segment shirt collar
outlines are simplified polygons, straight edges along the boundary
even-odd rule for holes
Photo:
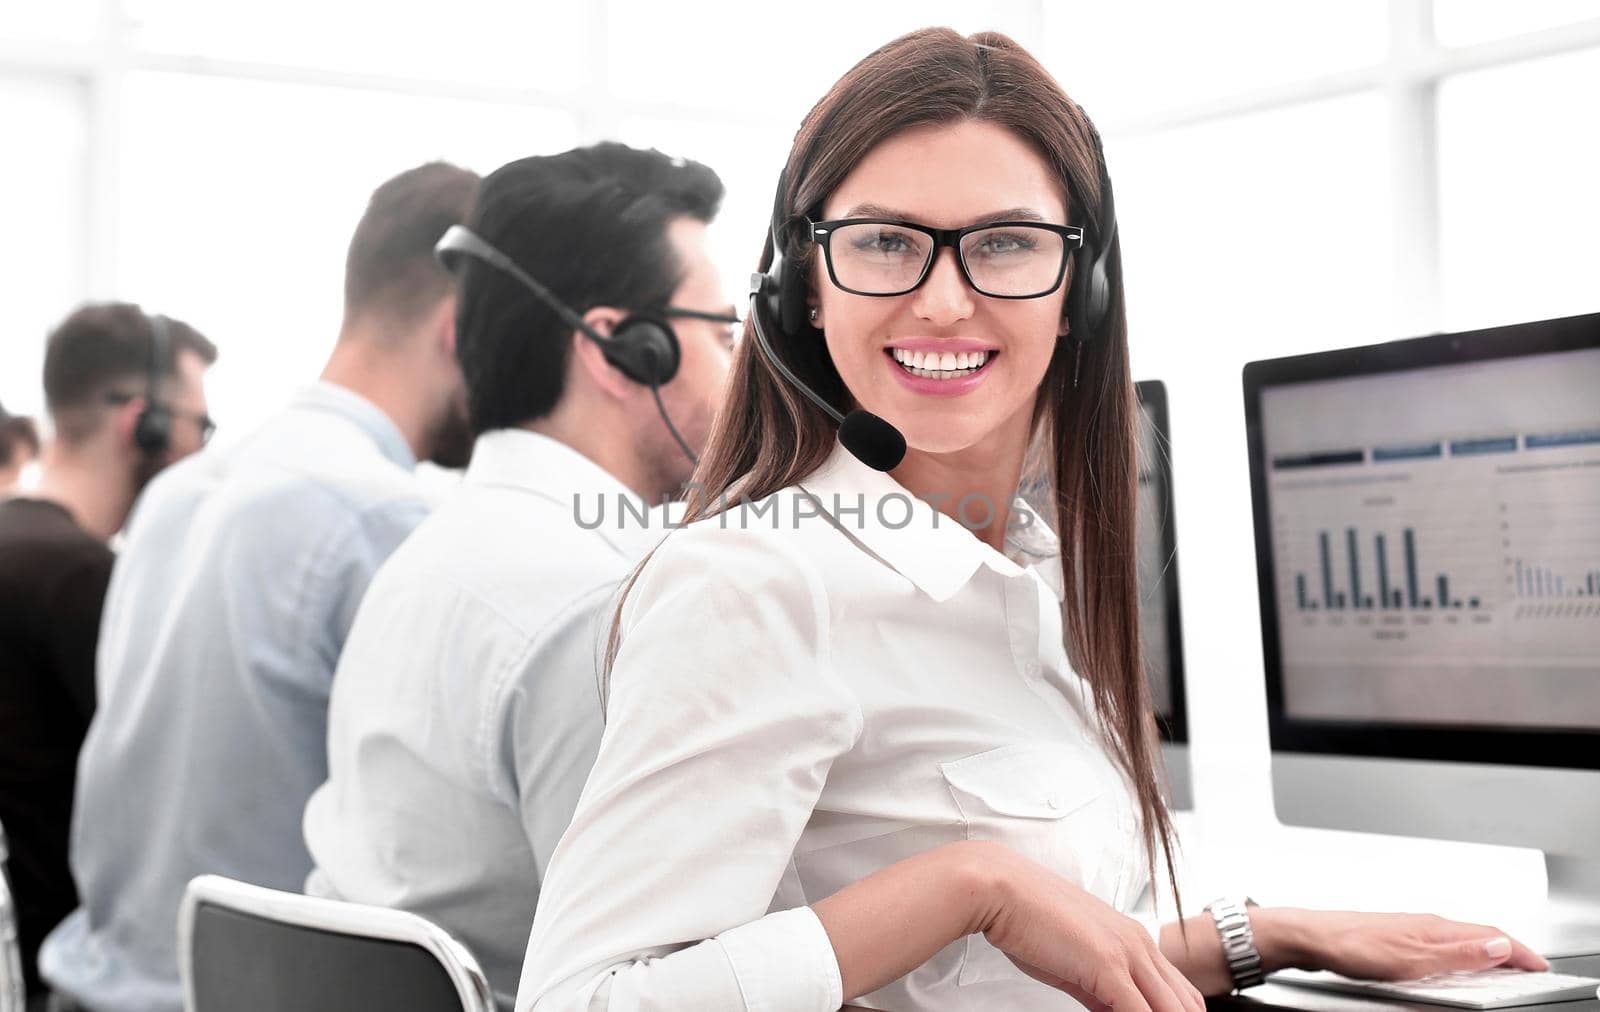
[[[981,565],[1005,577],[1019,577],[1031,570],[1059,600],[1063,595],[1059,541],[1042,518],[1019,497],[1012,501],[1013,523],[1007,538],[1007,554],[999,553],[956,520],[938,511],[927,501],[917,498],[888,474],[868,467],[837,443],[823,466],[798,484],[830,518],[834,525],[938,602],[950,600],[972,577]],[[970,514],[976,519],[980,512],[974,506]]]
[[[384,456],[407,472],[416,469],[417,461],[409,445],[394,422],[372,402],[345,387],[323,380],[319,380],[297,392],[290,402],[291,408],[316,410],[332,413],[354,424],[372,439]]]
[[[572,513],[576,524],[580,516],[587,521],[602,517],[598,525],[591,528],[624,553],[636,557],[659,541],[666,529],[667,512],[662,506],[651,506],[643,524],[637,519],[639,512],[621,509],[622,498],[637,508],[641,497],[612,474],[574,448],[550,436],[523,429],[513,428],[488,431],[477,438],[463,483],[470,486],[508,488],[535,494]]]

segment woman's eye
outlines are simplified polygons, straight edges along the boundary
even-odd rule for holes
[[[912,244],[908,236],[901,232],[879,232],[874,235],[864,237],[853,244],[859,251],[888,254],[900,254],[912,250]]]
[[[1026,251],[1033,248],[1034,243],[1026,237],[1015,235],[999,235],[985,236],[979,244],[979,250],[986,254],[1002,255]]]

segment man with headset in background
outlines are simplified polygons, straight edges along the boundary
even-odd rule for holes
[[[326,709],[333,671],[358,604],[375,569],[430,509],[429,496],[412,472],[419,458],[460,467],[470,452],[462,374],[454,356],[454,283],[433,261],[432,246],[470,208],[479,180],[467,170],[436,162],[404,172],[376,189],[348,247],[343,324],[320,381],[297,394],[280,414],[234,445],[213,448],[163,475],[145,494],[107,593],[98,658],[99,709],[84,744],[71,840],[71,864],[83,902],[50,936],[40,954],[40,970],[61,1005],[105,1012],[182,1009],[175,940],[177,913],[187,882],[198,873],[217,873],[275,888],[299,890],[311,865],[299,828],[305,800],[326,775]]]
[[[439,251],[462,280],[457,333],[477,444],[459,494],[430,517],[381,569],[359,614],[335,677],[329,729],[329,781],[311,797],[304,824],[316,865],[307,892],[416,911],[446,927],[476,953],[502,1007],[511,1008],[545,866],[571,815],[597,751],[603,718],[598,669],[619,583],[663,533],[664,513],[616,515],[619,499],[656,501],[680,494],[721,398],[737,319],[707,249],[706,232],[724,193],[718,177],[707,166],[607,142],[553,156],[516,160],[486,178],[468,229],[453,229]]]
[[[33,421],[30,417],[12,415],[0,404],[0,497],[20,486],[25,471],[38,456],[40,449],[39,437]]]
[[[214,345],[188,324],[146,314],[133,304],[86,305],[69,315],[47,338],[43,375],[46,404],[55,432],[43,455],[37,487],[18,497],[0,500],[0,824],[9,840],[8,868],[15,893],[26,990],[36,1001],[43,993],[34,961],[42,939],[78,902],[68,865],[68,836],[78,752],[95,706],[95,652],[102,606],[115,557],[107,542],[122,528],[142,488],[159,470],[199,450],[211,433],[202,376],[218,355]]]

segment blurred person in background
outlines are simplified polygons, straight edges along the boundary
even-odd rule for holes
[[[454,354],[454,286],[431,253],[441,234],[467,214],[479,183],[476,174],[433,162],[400,174],[375,190],[348,248],[343,324],[321,380],[298,393],[280,414],[233,445],[214,448],[162,476],[146,493],[115,570],[106,602],[98,660],[100,708],[85,740],[71,840],[71,865],[83,901],[43,946],[39,966],[60,1007],[96,1010],[173,1010],[183,1007],[175,950],[176,915],[186,883],[197,874],[217,873],[278,889],[299,890],[312,866],[299,830],[306,798],[326,776],[326,708],[333,671],[359,602],[375,569],[426,514],[431,500],[411,473],[420,457],[459,467],[471,451],[463,379]]]
[[[39,436],[32,420],[25,416],[13,416],[0,405],[0,496],[17,487],[27,466],[37,459],[40,449]]]
[[[124,524],[141,489],[159,470],[200,449],[210,432],[202,376],[218,355],[215,346],[192,327],[124,303],[88,305],[69,315],[47,338],[43,386],[55,435],[45,451],[36,489],[0,502],[0,820],[10,844],[9,872],[15,893],[26,990],[36,999],[44,992],[36,971],[36,955],[42,939],[78,902],[68,865],[68,836],[78,752],[95,707],[95,652],[102,606],[115,557],[107,542]],[[0,423],[0,433],[12,432],[12,420]]]
[[[470,235],[489,246],[488,259],[448,248],[443,254],[461,280],[457,341],[478,441],[460,493],[435,512],[380,570],[360,610],[335,677],[329,721],[329,778],[308,804],[304,830],[317,867],[306,887],[313,894],[405,908],[442,924],[475,951],[502,1008],[511,1007],[543,874],[593,763],[603,725],[597,660],[615,586],[663,533],[664,513],[614,515],[619,497],[654,502],[678,495],[692,468],[690,456],[674,439],[654,399],[694,450],[703,445],[724,384],[736,318],[707,247],[707,228],[723,197],[723,184],[707,166],[612,142],[510,163],[486,178],[471,220]],[[532,278],[595,333],[590,336],[494,260],[498,253]],[[638,368],[638,349],[653,344],[675,368],[648,376]]]

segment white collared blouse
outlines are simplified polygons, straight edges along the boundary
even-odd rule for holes
[[[1111,758],[1087,686],[1067,663],[1061,628],[1062,571],[1056,537],[1023,504],[1004,555],[837,446],[822,468],[798,485],[671,533],[647,563],[627,599],[598,760],[545,879],[518,994],[518,1012],[587,1009],[832,1011],[843,1002],[837,959],[810,905],[884,867],[943,844],[968,839],[998,840],[1126,911],[1147,881],[1133,794]],[[897,1010],[1077,1009],[1074,1000],[1029,978],[978,934],[952,943],[917,970],[855,1004]]]

